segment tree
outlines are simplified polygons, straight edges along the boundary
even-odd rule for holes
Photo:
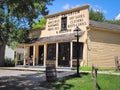
[[[45,18],[41,18],[38,22],[33,23],[32,28],[32,29],[44,27],[46,24],[46,19]]]
[[[89,13],[90,20],[93,20],[103,22],[107,22],[108,23],[120,25],[120,20],[106,20],[102,11],[96,11],[92,9],[91,9]]]
[[[102,11],[97,11],[96,9],[96,11],[92,9],[91,9],[89,13],[90,20],[100,21],[101,22],[105,20],[105,18]]]
[[[32,26],[32,24],[36,18],[37,19],[40,15],[44,15],[43,16],[48,14],[48,12],[47,5],[51,5],[52,4],[51,2],[55,0],[0,0],[0,42],[2,42],[2,44],[0,46],[0,51],[1,49],[0,56],[0,66],[3,66],[4,64],[4,57],[5,47],[7,43],[8,45],[10,41],[15,42],[13,41],[23,42],[26,37],[27,33],[26,35],[27,31],[26,30],[30,29]]]
[[[105,20],[105,22],[113,24],[120,25],[120,20]]]

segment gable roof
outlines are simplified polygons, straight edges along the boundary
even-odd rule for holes
[[[120,25],[113,24],[102,22],[101,22],[90,20],[90,24],[89,25],[93,27],[106,29],[116,31],[120,31]]]

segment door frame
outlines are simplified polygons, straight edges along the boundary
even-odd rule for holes
[[[70,50],[71,52],[70,44],[71,46],[70,42],[62,42],[58,43],[58,66],[65,67],[70,67],[70,57],[71,53]]]

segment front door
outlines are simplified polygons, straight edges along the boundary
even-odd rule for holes
[[[38,61],[38,65],[43,65],[44,59],[44,45],[40,45],[42,46],[39,46],[39,53],[38,58],[39,56]]]
[[[69,61],[70,63],[70,42],[62,42],[64,43],[59,43],[58,50],[58,66],[62,66],[69,67],[70,65]]]

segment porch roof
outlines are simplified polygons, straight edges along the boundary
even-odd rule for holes
[[[42,37],[38,39],[34,39],[30,40],[24,44],[30,44],[35,43],[33,44],[37,43],[35,44],[42,43],[51,42],[55,42],[60,41],[58,42],[69,41],[73,40],[77,37],[74,36],[74,33],[68,33],[70,34],[65,34],[52,36],[46,37]]]

